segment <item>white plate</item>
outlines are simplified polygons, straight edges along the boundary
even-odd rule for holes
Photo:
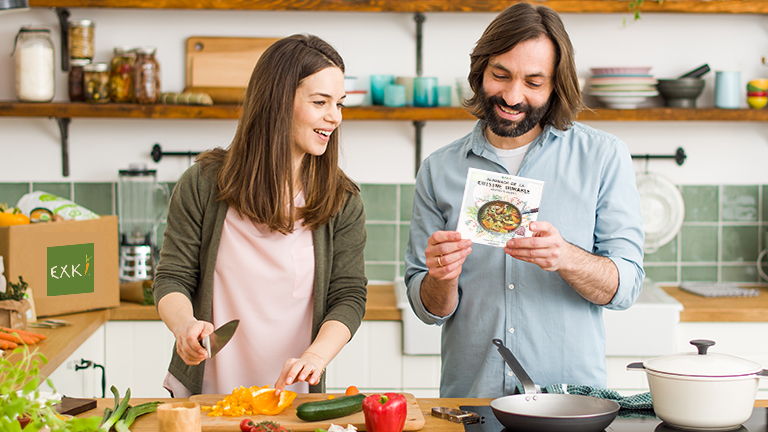
[[[652,253],[671,241],[678,233],[682,225],[684,217],[684,203],[682,195],[676,186],[668,180],[656,174],[637,174],[637,186],[640,196],[641,215],[643,220],[645,236],[644,252]]]

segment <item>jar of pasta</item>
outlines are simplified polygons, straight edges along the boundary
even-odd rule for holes
[[[15,66],[15,84],[17,98],[21,101],[28,102],[48,102],[53,99],[55,86],[54,81],[54,49],[50,33],[50,29],[42,27],[31,27],[27,26],[21,28],[15,37],[13,53]]]
[[[134,79],[135,101],[141,104],[152,104],[158,101],[160,94],[160,72],[159,65],[155,58],[156,47],[141,47],[136,49],[136,59],[134,65]]]
[[[105,103],[109,102],[109,65],[106,63],[91,63],[83,67],[84,73],[84,79],[85,101],[93,103]]]
[[[69,54],[71,58],[89,59],[93,59],[94,53],[94,24],[92,20],[85,19],[83,20],[73,21],[69,22],[68,38],[69,48]]]
[[[110,64],[110,75],[109,79],[110,97],[111,101],[125,103],[134,101],[133,67],[135,55],[128,47],[115,47],[113,51],[113,57]]]
[[[68,90],[69,100],[73,102],[81,102],[85,101],[84,76],[84,67],[92,61],[88,59],[71,59],[68,77]]]

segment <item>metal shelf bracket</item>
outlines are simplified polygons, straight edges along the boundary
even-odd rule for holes
[[[70,11],[66,8],[55,7],[55,11],[59,20],[61,48],[61,65],[62,71],[69,71],[69,57],[68,34]]]
[[[62,159],[62,174],[65,178],[69,176],[69,147],[68,136],[69,126],[71,122],[71,118],[61,117],[57,117],[53,119],[55,119],[59,128],[60,134],[61,151]]]

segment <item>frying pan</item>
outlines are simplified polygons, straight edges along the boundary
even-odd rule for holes
[[[523,386],[524,393],[500,397],[491,401],[490,406],[499,422],[511,431],[528,432],[596,432],[604,430],[615,418],[620,408],[616,401],[581,395],[538,393],[534,383],[511,352],[500,339],[493,339],[493,344],[497,346],[499,352]]]

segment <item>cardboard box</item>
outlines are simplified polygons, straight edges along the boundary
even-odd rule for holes
[[[119,306],[118,245],[117,216],[104,216],[98,219],[82,221],[65,221],[0,227],[0,256],[4,257],[6,279],[17,282],[20,274],[29,285],[36,315],[46,316]]]

